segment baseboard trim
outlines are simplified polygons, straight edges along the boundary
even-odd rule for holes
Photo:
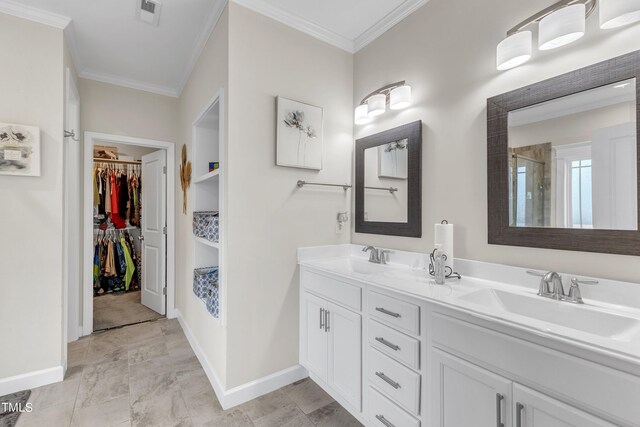
[[[227,409],[254,399],[305,378],[308,377],[308,371],[299,364],[264,377],[254,381],[249,382],[226,391],[224,401],[223,408]]]
[[[31,372],[15,376],[0,379],[0,396],[5,395],[46,385],[62,381],[64,376],[64,370],[62,366],[57,366],[50,368]]]
[[[254,399],[297,381],[306,378],[308,374],[307,370],[299,364],[264,377],[227,390],[226,391],[218,376],[206,358],[203,351],[181,313],[177,308],[175,314],[192,348],[203,368],[223,409],[228,409]]]

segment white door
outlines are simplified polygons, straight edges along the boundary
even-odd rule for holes
[[[330,303],[328,307],[329,312],[327,329],[329,333],[328,354],[329,369],[327,383],[359,411],[361,407],[361,390],[362,360],[361,356],[362,338],[362,321],[360,315]]]
[[[303,365],[311,372],[324,381],[327,379],[327,351],[328,335],[325,329],[327,302],[315,296],[305,292],[304,295],[304,308],[306,315],[306,341],[304,345]]]
[[[636,123],[632,122],[593,131],[592,140],[592,192],[593,226],[597,229],[636,230],[638,225],[637,210],[637,186]]]
[[[511,426],[511,381],[490,372],[477,366],[443,352],[434,349],[432,363],[434,407],[432,425],[443,427],[464,427],[468,426],[481,427]]]
[[[141,217],[142,233],[142,293],[141,298],[142,304],[159,313],[164,315],[166,307],[166,175],[166,150],[160,150],[150,154],[142,156],[142,193],[141,197],[142,207]]]
[[[514,414],[516,427],[614,427],[614,425],[592,416],[578,409],[560,402],[556,399],[537,392],[514,382],[513,389]]]

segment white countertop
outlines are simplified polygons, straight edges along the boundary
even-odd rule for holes
[[[460,311],[487,320],[526,331],[537,335],[566,343],[631,363],[640,365],[640,284],[634,284],[601,280],[599,285],[581,288],[585,304],[580,305],[557,301],[537,296],[539,278],[526,275],[526,269],[464,260],[455,260],[455,267],[464,277],[459,280],[448,280],[446,285],[436,285],[424,269],[428,258],[425,254],[395,251],[390,254],[390,264],[379,265],[368,262],[368,255],[361,252],[361,246],[351,245],[338,245],[313,248],[299,248],[298,261],[300,265],[344,278],[375,286]],[[565,277],[565,288],[568,292],[568,281]]]

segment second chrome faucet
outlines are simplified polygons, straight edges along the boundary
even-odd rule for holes
[[[579,285],[584,284],[589,285],[598,284],[598,280],[588,279],[579,279],[574,276],[571,280],[571,286],[567,295],[565,292],[561,276],[556,272],[549,272],[545,273],[532,270],[527,270],[528,274],[541,277],[538,295],[560,301],[564,301],[577,304],[584,304],[583,300],[581,296]]]
[[[362,249],[363,253],[364,252],[370,251],[369,262],[379,264],[386,264],[387,260],[386,261],[386,256],[390,251],[377,248],[373,246],[367,246]]]

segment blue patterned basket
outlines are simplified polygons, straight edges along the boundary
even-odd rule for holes
[[[193,232],[195,236],[206,239],[213,242],[219,242],[219,211],[203,211],[201,212],[194,212],[193,217]]]
[[[194,269],[193,282],[193,291],[195,295],[199,298],[204,299],[209,295],[209,290],[217,286],[218,278],[218,267],[208,267],[206,268],[202,268]]]
[[[211,288],[209,289],[208,294],[205,299],[206,306],[208,311],[213,317],[218,318],[219,316],[219,292],[218,285],[216,284]]]

